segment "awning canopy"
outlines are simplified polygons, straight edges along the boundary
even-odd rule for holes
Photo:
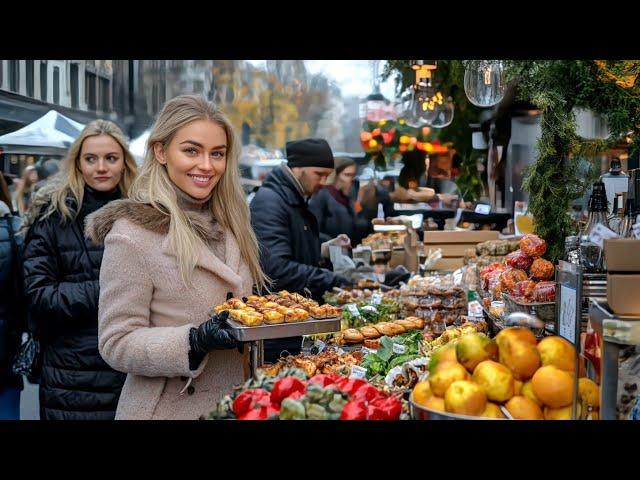
[[[71,144],[79,135],[85,126],[61,114],[55,110],[51,110],[45,115],[26,126],[16,131],[0,136],[0,147],[4,153],[15,154],[58,155],[64,155]]]

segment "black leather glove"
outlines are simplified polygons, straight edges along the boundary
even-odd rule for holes
[[[189,358],[189,366],[190,370],[197,370],[205,355],[212,350],[237,348],[242,354],[243,343],[237,342],[231,334],[229,325],[225,322],[230,312],[224,311],[217,315],[213,315],[205,322],[197,328],[191,328],[189,338],[190,345]]]

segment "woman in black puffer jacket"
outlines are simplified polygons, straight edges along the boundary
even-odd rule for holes
[[[0,420],[19,420],[20,414],[20,393],[23,389],[23,381],[22,377],[12,372],[12,363],[21,343],[22,332],[26,330],[26,310],[24,306],[22,276],[20,271],[21,265],[20,261],[23,241],[22,236],[17,234],[23,221],[11,211],[11,199],[2,172],[0,172]]]
[[[38,191],[27,218],[24,258],[25,287],[30,310],[29,327],[40,343],[43,354],[43,368],[40,386],[40,419],[71,419],[76,420],[113,419],[120,394],[126,375],[110,368],[99,354],[97,341],[98,325],[99,275],[103,249],[84,237],[84,220],[86,216],[112,201],[126,196],[136,173],[135,161],[127,148],[125,137],[116,125],[109,121],[97,120],[88,125],[70,148],[62,170]]]

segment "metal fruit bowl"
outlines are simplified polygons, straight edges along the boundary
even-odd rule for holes
[[[409,401],[411,418],[414,420],[505,420],[505,419],[490,418],[486,417],[462,415],[433,410],[418,404],[413,401],[413,395],[411,394]],[[501,411],[507,416],[506,420],[510,419],[510,416],[504,407],[501,407]]]
[[[522,312],[536,316],[546,323],[555,322],[556,316],[556,309],[555,302],[540,302],[522,303],[518,301],[510,295],[505,293],[501,293],[505,302],[506,307],[509,312]]]

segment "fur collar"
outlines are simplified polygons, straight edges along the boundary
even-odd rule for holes
[[[125,218],[135,224],[153,232],[165,235],[169,232],[171,218],[169,214],[161,211],[149,204],[140,203],[127,199],[113,201],[85,218],[85,234],[95,245],[103,245],[106,237],[111,230],[115,221],[121,218]],[[224,231],[221,225],[214,221],[212,226],[212,221],[210,217],[195,212],[185,211],[193,227],[201,238],[205,241],[216,241],[221,239]]]

